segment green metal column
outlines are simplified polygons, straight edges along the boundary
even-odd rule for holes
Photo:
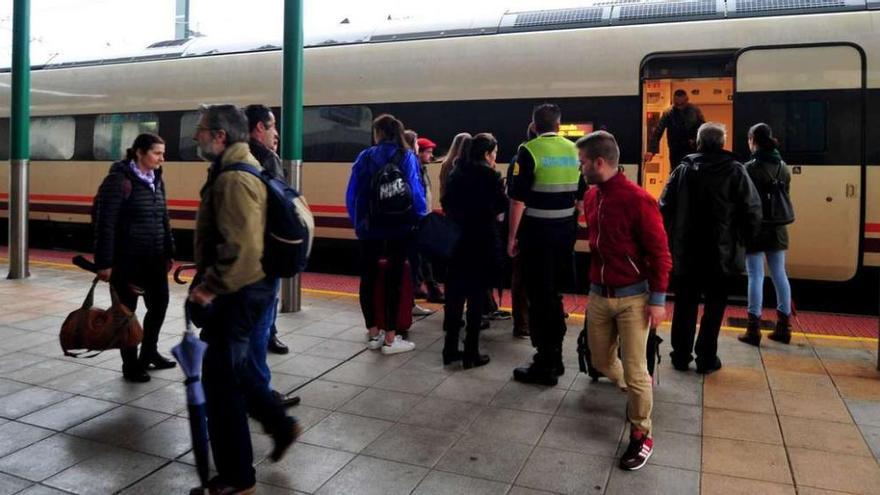
[[[283,79],[281,121],[281,155],[283,167],[291,185],[302,193],[303,82],[304,41],[303,30],[303,0],[285,0],[284,11]],[[281,312],[297,312],[301,310],[301,285],[300,276],[299,275],[282,281],[281,301]]]
[[[14,0],[13,10],[12,77],[11,101],[10,166],[9,235],[9,257],[10,263],[8,279],[21,279],[29,276],[28,257],[28,197],[30,92],[29,32],[30,0]]]

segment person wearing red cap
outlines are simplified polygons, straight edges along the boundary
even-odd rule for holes
[[[436,161],[433,153],[437,146],[432,140],[421,136],[417,140],[417,153],[421,167],[421,173],[422,183],[425,191],[427,208],[429,213],[433,210],[431,186],[431,181],[428,172],[427,165]],[[425,297],[428,302],[439,303],[444,303],[445,299],[443,293],[440,288],[434,277],[433,268],[429,260],[421,255],[417,268],[421,279],[427,288],[427,292],[423,292],[420,283],[416,288],[417,298]]]

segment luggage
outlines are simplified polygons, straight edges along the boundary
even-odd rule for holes
[[[143,329],[136,316],[126,307],[119,300],[115,290],[111,286],[110,290],[112,303],[110,309],[104,310],[92,307],[94,299],[94,291],[99,279],[95,278],[87,295],[81,307],[69,314],[62,325],[59,338],[65,356],[90,358],[96,356],[106,349],[136,347],[143,338]],[[74,352],[77,348],[84,351]],[[89,355],[83,355],[88,352],[94,352]]]
[[[585,316],[583,329],[579,335],[577,341],[578,362],[580,371],[588,374],[593,382],[597,382],[603,374],[593,367],[590,352],[588,341],[588,324]],[[655,377],[656,364],[660,362],[660,345],[664,340],[657,335],[656,327],[650,327],[648,333],[646,352],[647,367],[650,376]],[[656,376],[655,383],[659,383],[659,375]]]
[[[417,235],[417,239],[419,251],[434,260],[445,261],[451,258],[461,236],[460,227],[447,217],[433,211],[422,219]]]
[[[272,176],[264,170],[261,174],[254,166],[242,163],[226,166],[222,171],[240,171],[249,173],[259,178],[267,186],[267,214],[265,235],[264,252],[261,262],[265,273],[270,276],[284,278],[291,277],[303,271],[307,264],[314,238],[314,217],[303,196],[281,179]]]
[[[394,310],[389,311],[387,307],[387,296],[386,291],[389,286],[387,280],[389,263],[387,258],[383,257],[378,260],[378,275],[376,279],[376,288],[374,295],[375,324],[379,329],[388,330],[388,318],[396,318],[396,326],[393,330],[400,332],[405,332],[412,326],[413,287],[410,264],[404,259],[401,279],[398,287],[400,291],[398,307]]]

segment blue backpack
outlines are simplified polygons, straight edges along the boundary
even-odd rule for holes
[[[261,261],[263,269],[267,276],[284,278],[291,277],[303,271],[307,264],[313,242],[314,230],[314,217],[303,196],[281,179],[276,178],[264,171],[262,173],[252,166],[244,163],[237,163],[224,167],[221,172],[234,171],[247,172],[259,178],[267,186],[267,216],[263,257]]]

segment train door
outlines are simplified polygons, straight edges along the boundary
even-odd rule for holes
[[[659,149],[651,158],[642,161],[639,173],[640,184],[654,197],[659,197],[675,164],[671,164],[667,142],[667,132],[657,133],[661,116],[672,106],[674,93],[680,89],[686,93],[690,104],[696,105],[707,121],[722,122],[729,130],[727,148],[732,146],[733,110],[733,71],[734,49],[702,52],[661,53],[648,56],[642,63],[641,69],[642,121],[642,152],[648,151],[650,142],[659,134]]]
[[[740,156],[748,156],[746,137],[749,126],[761,122],[769,123],[780,143],[780,152],[792,171],[791,196],[796,215],[796,222],[789,226],[790,246],[786,261],[791,276],[813,280],[846,281],[855,275],[859,266],[864,212],[865,134],[865,57],[860,47],[848,44],[823,44],[786,47],[760,47],[743,49],[736,54],[736,79],[734,98],[734,126],[737,139],[735,149]]]

